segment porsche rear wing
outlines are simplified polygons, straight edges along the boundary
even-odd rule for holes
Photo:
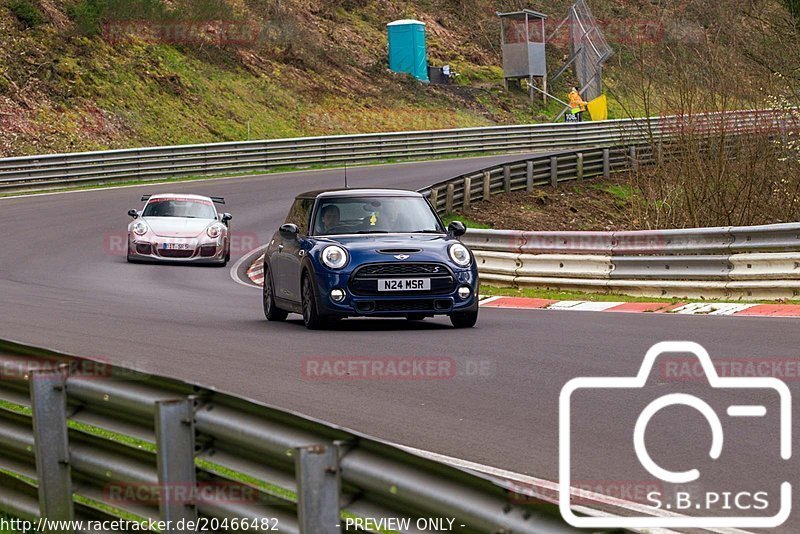
[[[225,205],[225,199],[222,197],[209,197],[212,201],[212,202]],[[142,202],[146,202],[153,196],[151,195],[142,195],[141,200]]]

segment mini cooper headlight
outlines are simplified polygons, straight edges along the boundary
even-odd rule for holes
[[[454,243],[449,248],[449,255],[453,262],[457,265],[461,267],[465,267],[469,265],[471,261],[470,253],[467,248],[463,245],[459,243]]]
[[[141,236],[147,233],[148,229],[148,228],[147,224],[142,221],[137,221],[133,226],[133,232],[137,235]]]
[[[326,247],[322,252],[321,257],[322,262],[328,267],[334,269],[339,269],[344,267],[348,261],[347,253],[344,248],[334,245]]]
[[[220,236],[222,231],[222,227],[217,224],[216,224],[209,226],[207,229],[207,235],[212,238],[216,238]]]

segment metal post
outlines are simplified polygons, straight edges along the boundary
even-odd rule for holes
[[[445,212],[449,214],[453,212],[454,187],[454,183],[448,183],[446,191],[446,201]]]
[[[608,148],[604,148],[602,154],[603,152],[603,175],[604,179],[610,179],[610,151]]]
[[[50,520],[69,521],[74,520],[74,511],[69,457],[67,415],[66,380],[69,373],[69,366],[65,364],[53,369],[35,371],[31,373],[30,386],[36,467],[38,483],[39,505],[41,516]],[[68,533],[73,531],[66,528],[57,531],[61,533]]]
[[[464,177],[463,184],[463,209],[468,209],[470,205],[471,201],[471,177]]]
[[[196,480],[194,457],[195,451],[194,398],[190,398],[156,401],[155,427],[157,454],[157,466],[159,486],[159,508],[161,521],[172,521],[173,527],[167,532],[179,532],[175,523],[181,520],[197,521],[197,511],[194,492]]]
[[[629,153],[631,169],[634,171],[638,171],[638,163],[637,150],[635,145],[630,147],[629,148]]]
[[[542,93],[543,97],[543,103],[546,107],[547,103],[548,93],[547,94],[548,88],[548,81],[546,73],[543,77],[543,89]]]
[[[491,192],[491,175],[490,171],[485,171],[483,175],[483,200],[488,200],[490,196]]]
[[[511,189],[511,185],[510,166],[505,164],[503,167],[503,176],[504,192],[509,193]]]
[[[663,164],[663,143],[660,141],[656,143],[656,163],[659,165]]]
[[[557,187],[558,183],[558,159],[555,155],[550,158],[550,182],[552,187]]]
[[[526,165],[526,191],[529,192],[533,191],[533,177],[534,165],[533,161],[528,161]]]
[[[337,447],[330,445],[311,445],[294,449],[298,504],[298,516],[299,530],[301,534],[338,534],[340,530],[340,479]]]
[[[576,169],[577,181],[582,182],[584,178],[584,157],[583,153],[577,153]]]

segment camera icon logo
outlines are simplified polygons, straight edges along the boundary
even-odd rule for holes
[[[781,459],[790,460],[792,451],[791,432],[791,392],[783,381],[770,377],[719,377],[707,351],[699,344],[692,342],[660,342],[648,349],[638,373],[635,377],[581,377],[570,380],[561,390],[559,405],[559,504],[561,515],[570,525],[582,528],[773,528],[785,523],[791,512],[792,485],[787,481],[780,482],[779,509],[774,515],[765,516],[734,513],[719,516],[699,515],[684,515],[677,513],[642,513],[638,516],[614,517],[579,516],[573,510],[572,464],[571,411],[575,392],[587,390],[603,390],[621,392],[644,389],[658,356],[667,353],[691,353],[698,359],[712,390],[731,390],[726,392],[735,396],[742,390],[762,392],[769,390],[777,394],[779,401],[779,446]],[[657,398],[648,404],[639,414],[632,431],[632,446],[641,467],[658,480],[670,484],[690,484],[701,478],[700,470],[673,471],[664,468],[653,459],[647,449],[645,439],[648,423],[664,408],[675,406],[689,407],[702,415],[711,430],[710,458],[715,461],[722,455],[725,440],[723,423],[735,418],[763,418],[767,413],[766,406],[733,404],[726,407],[727,418],[722,419],[709,403],[697,396],[685,393],[670,393]]]

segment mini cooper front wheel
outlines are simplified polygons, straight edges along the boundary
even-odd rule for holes
[[[450,314],[450,318],[452,325],[456,328],[471,328],[476,324],[478,316],[478,311],[471,311],[467,312],[455,312]]]
[[[283,321],[287,318],[288,312],[277,307],[275,303],[273,286],[269,266],[265,263],[263,272],[264,276],[264,280],[262,292],[263,296],[263,308],[265,317],[269,321]]]
[[[326,324],[326,318],[319,313],[310,274],[305,274],[303,278],[301,291],[302,309],[303,320],[306,327],[311,330],[315,330],[323,328]]]

